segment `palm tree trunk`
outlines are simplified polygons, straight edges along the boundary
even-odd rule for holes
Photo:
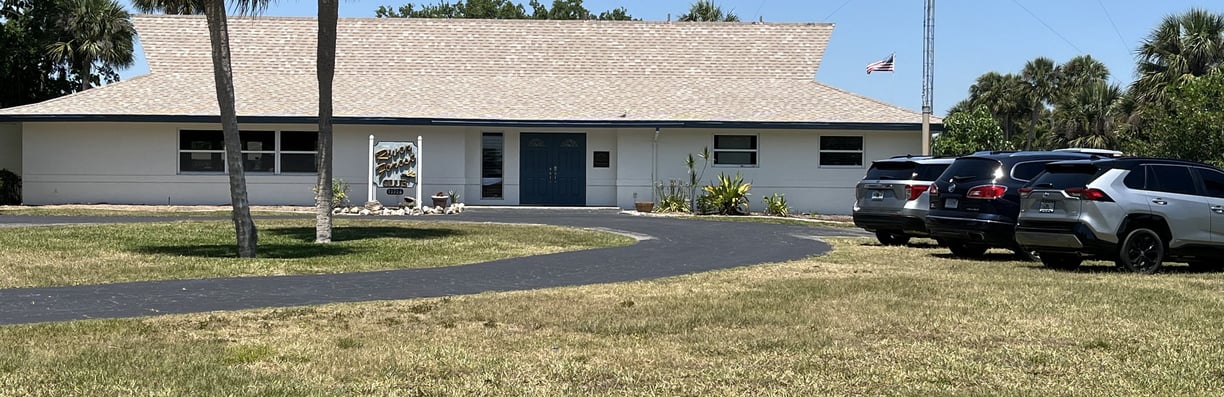
[[[332,96],[335,66],[338,14],[338,0],[318,0],[318,18],[317,70],[319,102],[317,173],[318,173],[316,205],[316,243],[330,243],[332,238],[332,201],[334,194],[332,183],[333,116],[333,100]]]
[[[1029,129],[1027,133],[1026,143],[1025,150],[1033,150],[1032,145],[1035,139],[1035,129],[1039,118],[1040,108],[1040,103],[1034,105],[1034,109]]]
[[[205,12],[211,40],[215,83],[221,120],[230,187],[232,210],[232,217],[235,227],[239,256],[243,258],[255,258],[257,253],[257,230],[251,218],[244,170],[242,161],[241,144],[236,112],[236,102],[233,82],[225,5],[222,0],[207,1]]]

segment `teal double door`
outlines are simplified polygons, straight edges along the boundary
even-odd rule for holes
[[[520,203],[524,205],[567,206],[584,206],[586,202],[585,134],[575,133],[523,133],[520,137]]]

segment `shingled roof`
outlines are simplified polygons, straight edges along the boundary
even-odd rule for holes
[[[820,84],[813,80],[834,25],[828,24],[675,23],[631,21],[588,21],[385,19],[340,19],[334,96],[336,121],[477,120],[504,122],[589,122],[846,123],[910,124],[920,122],[920,114]],[[133,16],[151,74],[41,103],[0,110],[0,118],[34,120],[77,117],[186,119],[217,116],[207,25],[203,16]],[[313,18],[243,17],[229,20],[238,114],[249,119],[309,118],[317,115],[315,68],[316,22]]]

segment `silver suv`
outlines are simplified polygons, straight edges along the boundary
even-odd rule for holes
[[[885,245],[902,245],[907,243],[912,236],[928,236],[924,220],[929,206],[927,190],[932,182],[953,162],[953,158],[942,158],[899,156],[888,159],[874,161],[864,178],[856,185],[856,200],[853,210],[853,219],[856,226],[875,232],[878,240]]]
[[[1121,158],[1117,159],[1065,161],[1047,164],[1045,171],[1020,190],[1022,200],[1015,240],[1023,247],[1039,252],[1043,264],[1056,268],[1076,268],[1085,257],[1114,260],[1119,267],[1135,272],[1151,274],[1158,271],[1165,261],[1187,262],[1194,268],[1216,268],[1224,257],[1224,171],[1201,163],[1177,160],[1145,158]]]

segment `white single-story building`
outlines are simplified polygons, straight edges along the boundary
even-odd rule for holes
[[[722,173],[741,173],[752,185],[753,208],[761,209],[760,197],[782,192],[796,211],[849,214],[855,184],[873,159],[921,151],[921,114],[821,84],[813,79],[833,29],[833,24],[707,23],[604,21],[387,19],[340,19],[335,90],[335,175],[352,185],[354,201],[365,201],[369,134],[381,141],[423,141],[423,191],[457,191],[469,205],[633,206],[654,196],[653,182],[686,179],[685,157],[709,147],[715,156],[705,182]],[[133,16],[150,67],[150,74],[36,104],[0,109],[0,166],[22,175],[24,203],[227,204],[229,200],[206,22],[202,16],[141,16]],[[234,77],[251,204],[313,204],[317,87],[315,72],[316,21],[311,18],[245,17],[230,19]]]

